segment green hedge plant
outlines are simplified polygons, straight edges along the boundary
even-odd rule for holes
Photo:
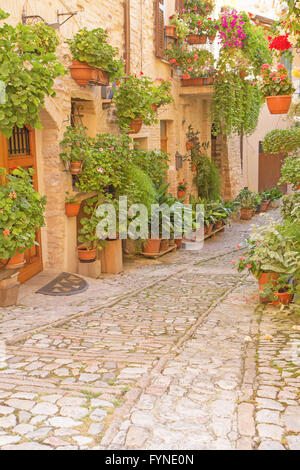
[[[262,143],[264,154],[274,154],[294,152],[300,149],[300,127],[292,127],[287,129],[276,129],[271,131],[266,134]]]
[[[281,178],[279,182],[279,184],[286,183],[293,184],[296,188],[300,183],[300,155],[291,156],[286,159],[281,169]]]

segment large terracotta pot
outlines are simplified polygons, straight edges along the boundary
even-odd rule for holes
[[[272,286],[276,286],[278,283],[279,274],[275,273],[262,273],[259,278],[258,280],[259,288],[260,293],[262,294],[267,284],[271,284]],[[260,296],[260,302],[262,303],[266,303],[270,302],[270,298]]]
[[[161,239],[149,239],[145,241],[143,248],[143,253],[148,254],[157,254],[161,251],[160,250]]]
[[[143,121],[142,119],[133,119],[130,124],[129,130],[128,133],[138,133],[141,129]]]
[[[250,220],[252,218],[253,214],[253,209],[241,208],[241,217],[239,217],[243,220]]]
[[[97,254],[97,249],[91,249],[89,250],[85,247],[78,247],[78,258],[80,261],[87,262],[91,262],[96,260]]]
[[[204,225],[204,235],[206,236],[211,234],[213,229],[213,224],[211,224],[208,226]]]
[[[85,86],[89,83],[93,83],[99,85],[105,85],[105,86],[109,84],[108,74],[104,71],[100,69],[91,66],[85,62],[81,62],[76,60],[74,60],[69,68],[72,77],[76,82],[80,86]]]
[[[283,305],[288,305],[291,303],[293,296],[287,292],[281,293],[277,292],[279,293],[274,293],[274,297],[275,295],[278,299],[279,300],[274,300],[273,299],[272,304],[276,306]]]
[[[270,201],[266,200],[268,201],[263,201],[261,205],[261,212],[266,212],[270,203]]]
[[[82,161],[73,161],[75,162],[70,162],[70,173],[74,175],[81,174],[82,172]]]
[[[197,78],[182,79],[181,82],[182,86],[203,86],[204,84],[204,77],[195,77]]]
[[[165,27],[165,32],[166,36],[175,38],[177,37],[176,34],[176,27],[173,25],[168,25],[166,26]]]
[[[167,251],[169,248],[169,240],[165,239],[162,239],[160,245],[160,252]]]
[[[268,108],[271,114],[287,114],[289,110],[292,100],[292,95],[281,95],[277,96],[270,96],[266,97],[266,100]]]
[[[8,263],[8,259],[0,259],[0,268],[2,264],[3,265],[8,269],[16,269],[21,268],[24,264],[25,253],[20,253],[17,251],[11,258]]]
[[[178,190],[177,195],[179,199],[184,198],[185,198],[186,192],[187,191],[184,191]]]
[[[177,249],[180,249],[182,244],[182,239],[175,239],[175,244],[176,242]]]
[[[190,34],[187,38],[189,44],[205,44],[207,41],[207,37],[206,35],[202,35]]]
[[[80,208],[81,203],[65,203],[65,207],[66,215],[69,217],[75,217],[78,215]]]

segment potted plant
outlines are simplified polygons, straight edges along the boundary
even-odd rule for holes
[[[82,169],[84,161],[89,155],[91,148],[91,139],[86,135],[87,128],[82,126],[72,127],[74,126],[68,126],[64,134],[64,139],[59,143],[63,150],[60,154],[61,159],[65,165],[68,164],[69,168],[71,174],[77,175],[82,173]]]
[[[32,181],[33,169],[27,171],[20,168],[13,170],[11,174],[7,174],[5,169],[0,168],[0,178],[2,177],[2,185],[0,185],[0,210],[1,214],[0,223],[0,267],[5,268],[15,268],[22,267],[24,263],[24,252],[37,243],[35,239],[38,228],[45,225],[44,216],[46,198],[41,196],[32,186]]]
[[[279,64],[275,70],[271,69],[269,64],[265,64],[262,66],[261,79],[261,85],[260,87],[262,95],[266,98],[268,108],[271,114],[286,114],[289,110],[292,99],[292,94],[294,93],[295,89],[288,75],[288,72],[284,65]]]
[[[295,188],[300,189],[300,156],[294,155],[287,158],[286,159],[282,167],[281,168],[281,179],[280,179],[278,184],[287,183],[292,184]]]
[[[59,40],[53,28],[41,23],[26,25],[19,23],[15,26],[4,23],[0,28],[1,45],[0,60],[2,66],[0,79],[3,84],[5,97],[4,103],[0,103],[0,130],[6,137],[10,137],[15,126],[22,128],[26,125],[32,128],[41,128],[40,117],[40,112],[44,105],[45,96],[55,97],[55,92],[53,88],[55,78],[62,76],[67,72],[57,58],[55,53]],[[9,15],[0,10],[0,20],[6,19]]]
[[[205,18],[201,17],[200,15],[193,11],[188,11],[181,14],[181,17],[187,26],[188,30],[187,40],[189,44],[205,44],[207,41],[207,31],[205,22]]]
[[[204,84],[204,79],[210,71],[214,71],[214,58],[213,54],[209,51],[204,49],[197,51],[190,51],[188,56],[187,54],[184,61],[181,65],[182,71],[182,80],[181,82],[182,86],[200,86]]]
[[[179,199],[185,198],[187,187],[187,186],[186,182],[182,181],[178,183],[177,190],[177,194]]]
[[[280,205],[280,199],[282,198],[283,194],[277,187],[273,187],[275,188],[271,188],[268,192],[268,199],[270,202],[270,204],[269,204],[272,209],[275,209],[279,207]]]
[[[295,292],[294,284],[292,283],[290,278],[285,275],[281,275],[277,278],[276,283],[272,282],[266,284],[263,291],[261,295],[262,300],[266,299],[274,305],[277,306],[286,306],[290,304],[293,298],[294,290]]]
[[[66,214],[68,217],[76,217],[78,214],[80,209],[81,203],[75,199],[72,195],[70,196],[69,192],[66,192],[65,204],[65,208]]]
[[[240,204],[241,208],[241,219],[244,220],[249,220],[252,218],[253,214],[253,210],[256,206],[256,201],[253,192],[247,189],[242,189],[244,190],[241,190],[236,199]]]
[[[171,83],[169,80],[165,80],[161,79],[160,81],[161,83],[157,86],[153,86],[152,93],[152,108],[155,112],[156,111],[161,107],[169,104],[173,102],[175,100],[174,99],[171,93]]]
[[[261,212],[266,212],[270,204],[270,192],[266,190],[264,192],[263,190],[260,194],[262,201],[261,208]]]
[[[265,154],[279,154],[284,153],[297,152],[300,147],[300,128],[295,126],[285,129],[275,129],[271,131],[266,134],[262,143],[263,150]]]
[[[215,0],[185,0],[184,5],[186,9],[190,9],[194,11],[197,11],[200,15],[205,16],[209,15],[214,9],[215,7]]]
[[[80,244],[77,249],[78,253],[78,258],[80,262],[85,262],[90,263],[96,260],[97,256],[97,248],[102,249],[106,242],[100,239],[99,239],[96,231],[100,220],[96,213],[97,211],[99,200],[98,202],[98,197],[93,197],[86,200],[85,203],[86,203],[83,210],[86,216],[80,219],[80,226],[78,240]]]
[[[100,85],[108,85],[110,80],[119,78],[123,73],[123,61],[114,58],[118,53],[118,49],[108,44],[107,39],[107,33],[101,28],[94,29],[89,31],[86,27],[77,32],[74,38],[67,40],[72,54],[73,60],[72,66],[70,66],[71,77],[81,86],[85,86],[89,83]]]
[[[204,22],[206,33],[207,37],[208,35],[208,39],[211,43],[215,40],[219,27],[220,23],[219,20],[217,20],[213,19],[209,17],[204,20]]]
[[[182,17],[182,15],[180,12],[176,11],[169,19],[172,26],[169,26],[169,28],[175,28],[172,30],[173,36],[174,37],[176,37],[182,41],[184,41],[186,38],[188,34],[189,30],[187,25]]]
[[[140,78],[136,75],[132,75],[121,81],[115,89],[113,100],[116,105],[119,124],[121,129],[125,129],[130,133],[138,133],[140,130],[143,123],[146,125],[151,125],[157,121],[156,110],[152,108],[154,98],[153,93],[155,93],[152,80],[141,73]]]

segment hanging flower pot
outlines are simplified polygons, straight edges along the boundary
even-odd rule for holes
[[[97,249],[88,249],[87,247],[81,246],[82,247],[78,247],[78,259],[83,262],[92,262],[96,260],[97,253]]]
[[[82,161],[72,161],[74,162],[70,162],[70,173],[74,175],[81,174],[82,172]]]
[[[172,25],[168,25],[166,26],[165,27],[165,35],[169,37],[175,38],[177,37],[176,32],[176,27]]]
[[[159,254],[160,250],[161,239],[149,239],[145,241],[143,247],[143,253],[148,254]]]
[[[9,259],[0,259],[0,267],[6,267],[6,269],[15,269],[22,268],[24,264],[25,255],[24,251],[23,253],[19,253],[17,250],[16,253],[11,257],[9,261],[7,260]]]
[[[80,203],[75,202],[73,203],[65,203],[65,207],[66,215],[69,217],[75,217],[78,215],[80,208]]]
[[[74,60],[69,68],[70,70],[71,76],[76,82],[80,86],[85,86],[89,83],[106,86],[109,84],[109,80],[108,75],[104,70],[96,68],[91,66],[87,63]]]
[[[269,110],[271,114],[287,114],[289,110],[292,100],[292,95],[282,95],[278,96],[267,96],[266,99],[267,105]]]
[[[140,132],[143,122],[143,120],[141,119],[132,119],[132,121],[131,121],[128,133],[136,133]]]
[[[239,217],[243,220],[250,220],[252,218],[253,214],[253,209],[251,208],[252,209],[246,208],[241,208],[241,217]]]
[[[189,44],[206,44],[207,40],[207,36],[206,35],[202,35],[190,34],[187,38]]]
[[[204,77],[198,77],[194,78],[186,78],[181,80],[182,87],[183,86],[203,86],[204,84]]]
[[[179,199],[184,198],[185,198],[186,192],[187,191],[178,190],[177,194]]]
[[[277,292],[273,294],[275,295],[274,296],[278,298],[278,300],[274,300],[273,299],[272,304],[276,306],[285,305],[289,305],[291,302],[293,297],[290,293],[286,292],[280,293],[281,292]]]

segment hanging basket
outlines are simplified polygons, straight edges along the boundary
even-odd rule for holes
[[[128,132],[128,133],[133,134],[140,132],[143,122],[143,120],[141,119],[132,119]]]
[[[281,95],[277,96],[270,96],[266,97],[266,100],[268,108],[271,114],[287,114],[289,110],[292,100],[292,95]]]
[[[82,166],[83,162],[81,161],[73,161],[75,162],[70,162],[70,173],[74,175],[77,175],[82,173]]]
[[[69,68],[70,70],[71,76],[76,82],[80,86],[85,86],[89,83],[106,86],[109,84],[108,74],[104,71],[100,69],[91,66],[85,62],[81,62],[76,60],[74,60]]]
[[[182,86],[203,86],[204,84],[204,78],[202,77],[198,77],[196,78],[182,79],[181,82]]]
[[[202,35],[190,34],[187,38],[189,44],[206,44],[207,40],[207,36],[206,35]]]
[[[66,215],[69,217],[75,217],[78,215],[80,208],[80,202],[78,203],[65,203],[65,207]]]
[[[176,32],[176,27],[172,25],[167,25],[169,26],[165,26],[165,35],[169,37],[175,38],[177,37]]]

